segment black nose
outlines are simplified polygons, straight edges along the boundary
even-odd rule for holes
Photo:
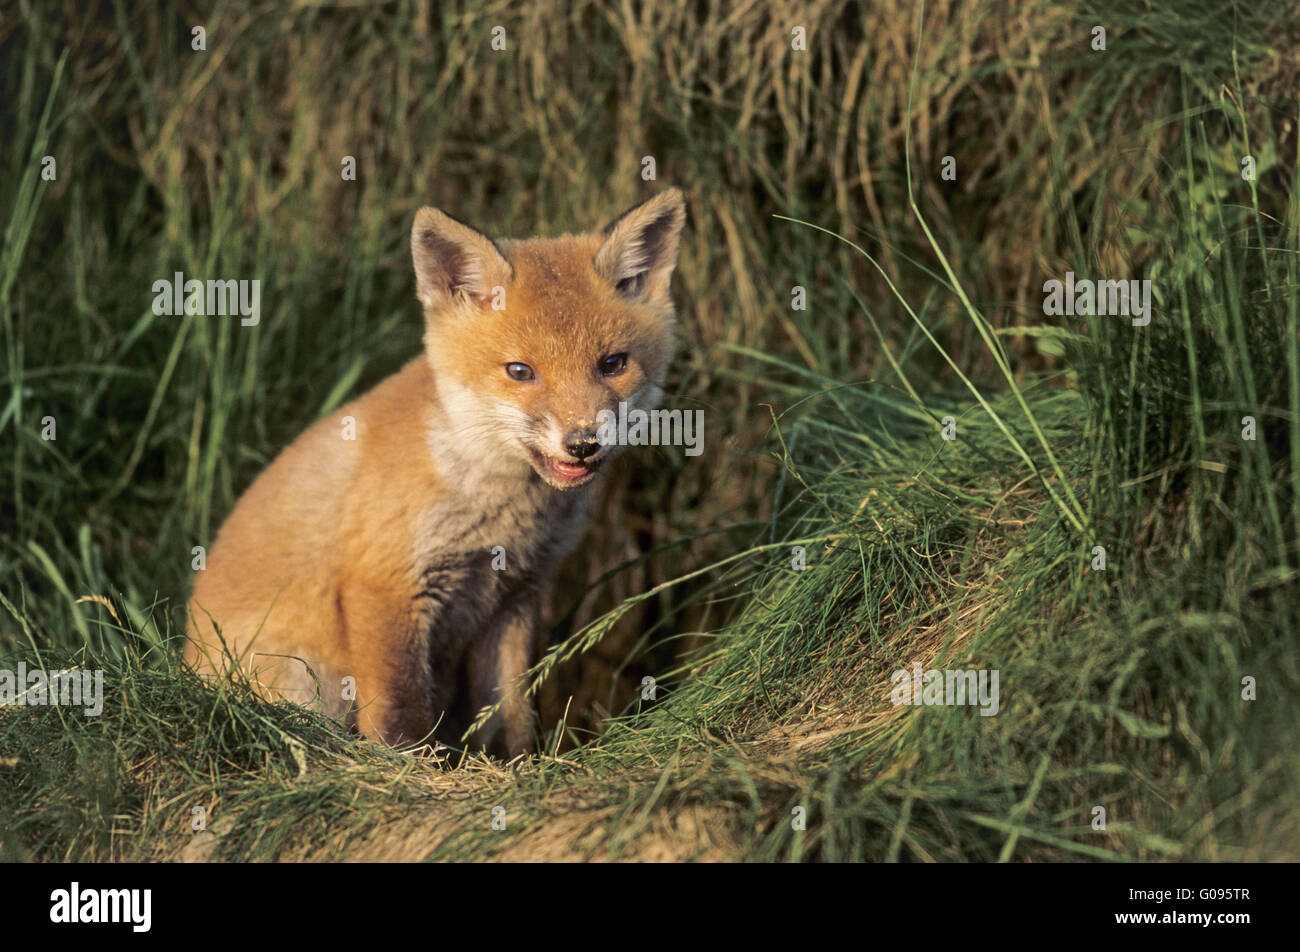
[[[567,452],[577,459],[584,459],[598,452],[600,446],[594,430],[578,428],[570,431],[564,438],[564,446]]]

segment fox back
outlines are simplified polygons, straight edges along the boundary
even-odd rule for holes
[[[434,208],[416,214],[411,243],[417,293],[425,315],[424,353],[374,389],[311,426],[254,481],[219,532],[190,600],[186,661],[207,674],[238,664],[266,697],[319,705],[387,744],[456,743],[479,709],[499,702],[499,711],[479,730],[474,742],[509,755],[532,749],[534,715],[520,683],[533,658],[539,610],[559,562],[572,548],[585,525],[589,488],[620,448],[597,439],[597,419],[618,407],[655,409],[674,347],[674,314],[669,289],[685,212],[681,193],[669,189],[623,214],[600,232],[499,243]]]

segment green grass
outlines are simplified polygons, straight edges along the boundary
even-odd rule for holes
[[[829,8],[809,26],[810,54],[791,56],[784,11],[759,8],[725,26],[706,11],[648,4],[641,26],[584,3],[557,17],[538,8],[469,8],[426,19],[416,3],[354,10],[213,10],[206,55],[180,44],[182,15],[108,4],[109,20],[24,10],[0,72],[13,137],[0,194],[4,401],[0,416],[0,663],[104,668],[108,697],[100,719],[56,708],[0,708],[0,857],[32,859],[293,858],[711,858],[773,860],[1216,860],[1300,858],[1299,761],[1300,348],[1294,27],[1282,8],[1186,3],[1116,4],[1096,13],[1030,2],[1016,18],[941,4]],[[549,648],[535,670],[545,753],[522,764],[419,762],[356,740],[302,709],[264,704],[237,683],[214,693],[179,667],[177,640],[193,545],[205,543],[256,472],[308,423],[400,366],[420,345],[404,241],[414,207],[429,201],[504,235],[589,227],[650,189],[637,176],[641,155],[655,154],[663,181],[690,189],[692,222],[678,275],[684,340],[671,383],[673,405],[706,407],[707,454],[695,460],[642,451],[615,471],[594,532],[562,576]],[[150,284],[173,273],[263,279],[262,324],[154,317]],[[1041,283],[1065,274],[1153,280],[1154,321],[1043,316]],[[1002,709],[992,718],[965,707],[893,708],[890,673],[911,666],[998,669]],[[485,31],[506,24],[513,55],[485,54]],[[202,806],[219,838],[193,838],[192,809]],[[362,175],[347,185],[337,175],[341,155],[357,154]],[[1088,50],[1090,27],[1107,24],[1109,52]],[[957,157],[958,182],[938,178],[941,156]],[[808,288],[809,310],[789,309],[792,285]],[[55,183],[39,179],[44,154],[60,161]],[[1240,178],[1243,154],[1258,157],[1258,180]],[[1242,416],[1256,418],[1258,439],[1242,440]]]

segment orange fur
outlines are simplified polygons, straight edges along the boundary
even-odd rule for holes
[[[674,316],[668,291],[685,210],[680,192],[667,190],[624,214],[602,232],[498,244],[435,209],[420,209],[412,231],[412,259],[426,320],[425,353],[369,392],[310,427],[253,482],[219,533],[191,596],[186,660],[200,671],[214,674],[236,659],[267,697],[320,705],[385,743],[403,745],[437,738],[454,744],[477,709],[500,700],[503,706],[475,740],[511,754],[532,749],[533,712],[516,681],[533,659],[537,611],[560,559],[570,550],[584,526],[588,488],[618,448],[590,442],[597,414],[622,402],[648,410],[657,405],[673,346]],[[522,363],[534,376],[516,380]]]

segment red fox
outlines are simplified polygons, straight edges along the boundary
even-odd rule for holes
[[[286,449],[250,486],[218,533],[190,599],[185,661],[202,673],[215,673],[235,658],[265,697],[318,705],[375,739],[399,747],[439,738],[455,744],[481,707],[501,701],[499,712],[474,736],[474,744],[513,756],[533,750],[535,713],[515,680],[532,664],[539,607],[558,565],[585,527],[588,487],[619,448],[597,437],[597,416],[625,401],[629,408],[656,409],[674,346],[675,316],[669,290],[686,210],[681,192],[669,188],[623,214],[598,233],[498,242],[433,207],[418,210],[410,238],[418,297],[425,315],[424,353],[369,392],[316,423]]]

